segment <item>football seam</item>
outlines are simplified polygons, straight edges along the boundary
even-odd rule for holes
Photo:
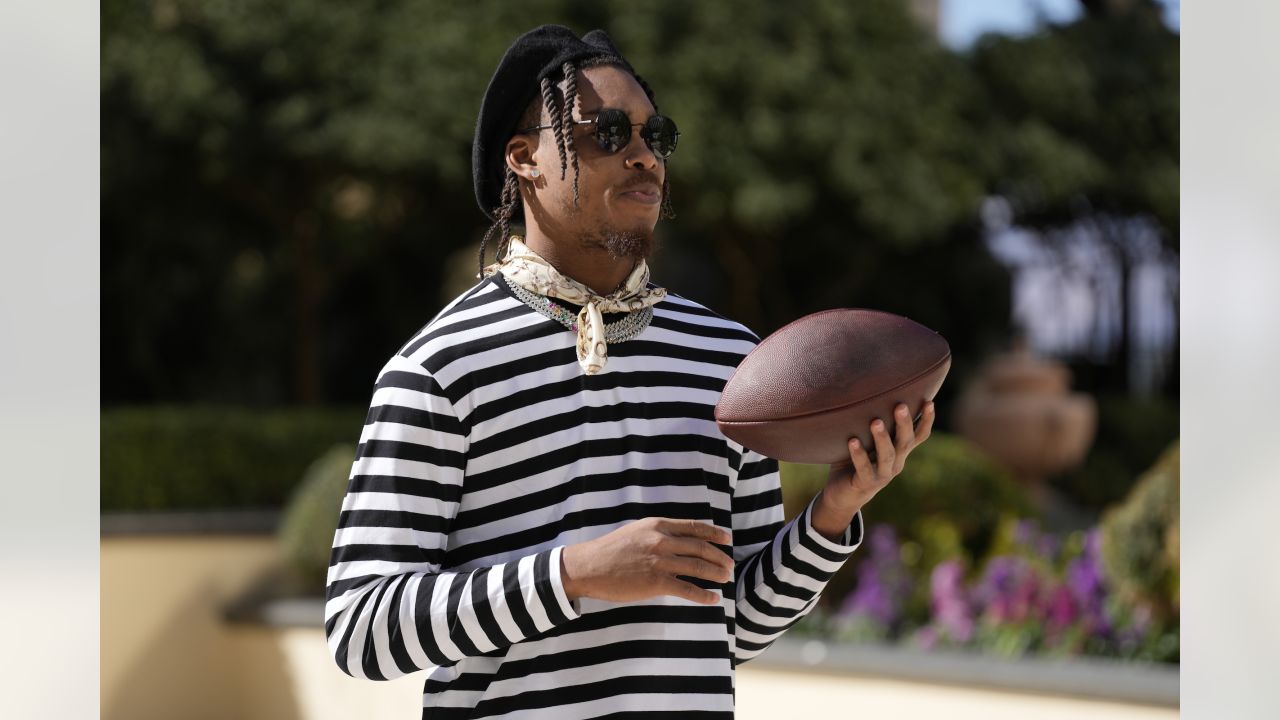
[[[849,403],[824,409],[804,413],[761,420],[721,420],[716,412],[716,422],[727,425],[754,425],[799,419],[846,409],[846,408],[873,400],[877,398],[894,392],[901,388],[917,381],[951,359],[951,355],[949,351],[945,356],[933,365],[907,380],[891,388]]]
[[[808,321],[815,317],[827,314],[853,311],[871,313],[905,319],[927,330],[930,330],[936,334],[937,332],[908,318],[887,311],[867,308],[833,308],[820,311],[793,320],[769,335],[759,344],[762,344],[770,338],[781,333],[788,328],[803,321]]]

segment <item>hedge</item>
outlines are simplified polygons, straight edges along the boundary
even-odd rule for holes
[[[283,508],[295,486],[301,482],[308,466],[336,443],[358,443],[367,408],[306,407],[261,409],[237,407],[186,406],[148,406],[104,409],[101,414],[101,511],[155,511]]]
[[[324,588],[332,548],[356,450],[355,443],[338,443],[312,462],[306,471],[304,479],[294,491],[285,508],[281,524],[277,533],[288,567],[305,586]]]

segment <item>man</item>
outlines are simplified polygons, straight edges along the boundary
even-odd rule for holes
[[[853,442],[848,463],[832,467],[827,485],[796,519],[784,524],[777,463],[722,436],[711,414],[727,378],[760,338],[744,327],[649,281],[647,262],[660,214],[670,214],[666,163],[679,139],[674,123],[659,114],[652,93],[601,30],[579,38],[562,26],[542,26],[520,37],[500,62],[482,104],[472,156],[477,197],[499,239],[497,262],[482,268],[479,282],[445,307],[389,360],[378,378],[334,539],[325,615],[328,644],[340,669],[356,678],[387,679],[426,669],[423,717],[688,717],[733,717],[734,667],[756,656],[815,605],[825,584],[862,540],[861,507],[899,472],[909,451],[928,436],[934,416],[930,403],[917,430],[900,406],[894,447],[883,425],[875,426],[877,465]],[[510,232],[522,220],[524,236]]]

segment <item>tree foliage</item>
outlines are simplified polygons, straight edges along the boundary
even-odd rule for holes
[[[1132,280],[1143,264],[1162,269],[1166,280],[1162,299],[1176,316],[1178,306],[1179,190],[1179,37],[1161,21],[1158,8],[1149,0],[1085,2],[1086,17],[1074,23],[1047,27],[1045,31],[1026,38],[988,37],[973,51],[971,65],[992,110],[987,138],[999,171],[993,191],[1011,201],[1013,223],[1036,232],[1041,247],[1059,255],[1067,253],[1071,244],[1095,239],[1104,247],[1118,282],[1118,310],[1099,302],[1094,322],[1117,329],[1108,363],[1077,360],[1083,375],[1097,378],[1091,389],[1118,392],[1131,391],[1136,368],[1146,363],[1136,337],[1143,305],[1135,299]],[[1177,395],[1177,365],[1164,375],[1164,391]],[[1176,341],[1168,354],[1176,362]]]
[[[1064,226],[1085,213],[1104,212],[1120,216],[1147,216],[1156,222],[1166,243],[1175,251],[1178,245],[1179,37],[1161,23],[1154,10],[1135,10],[1100,12],[1070,24],[1055,26],[1028,38],[987,36],[973,52],[972,66],[995,112],[990,137],[1001,171],[997,190],[1014,201],[1020,223],[1040,227]]]
[[[1060,201],[1086,188],[1099,203],[1124,189],[1136,205],[1168,202],[1170,165],[1152,162],[1146,176],[1140,151],[1125,156],[1123,178],[1115,174],[1118,139],[1099,141],[1090,123],[1114,124],[1121,135],[1147,128],[1162,139],[1164,106],[1125,107],[1120,118],[1079,104],[1112,102],[1094,92],[1097,72],[1114,73],[1119,88],[1151,63],[1133,55],[1094,60],[1085,40],[1070,46],[990,43],[972,58],[949,52],[916,23],[899,0],[802,0],[790,3],[478,2],[193,0],[107,1],[102,6],[102,116],[104,401],[216,400],[264,403],[365,400],[376,369],[404,338],[432,316],[460,282],[474,282],[475,250],[486,223],[472,199],[469,159],[474,117],[490,74],[514,35],[546,21],[607,30],[656,91],[658,102],[681,125],[682,145],[670,168],[677,219],[660,225],[664,248],[652,263],[656,280],[766,334],[802,314],[835,306],[877,307],[911,316],[948,336],[958,359],[955,372],[1005,337],[1009,313],[1008,276],[983,248],[977,203],[993,190]],[[1065,95],[1037,90],[1048,83],[1076,89]]]

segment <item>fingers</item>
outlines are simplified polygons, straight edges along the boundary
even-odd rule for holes
[[[850,442],[852,462],[857,476],[863,478],[867,481],[872,481],[875,477],[871,459],[859,440],[855,437]]]
[[[702,604],[717,604],[721,598],[720,594],[713,591],[702,589],[691,583],[669,576],[664,576],[658,580],[660,594],[678,597]]]
[[[672,595],[703,604],[719,603],[721,596],[716,592],[705,590],[676,576],[697,578],[717,583],[730,582],[734,576],[734,562],[732,557],[710,543],[732,544],[732,533],[709,524],[696,521],[667,519],[659,519],[657,527],[665,535],[654,548],[655,555],[652,568],[657,574],[656,582],[663,588],[662,594]]]
[[[692,577],[719,583],[729,582],[733,576],[732,569],[703,559],[676,555],[658,557],[653,568],[665,574]]]
[[[878,468],[892,469],[896,459],[896,453],[888,435],[885,424],[881,419],[877,418],[872,422],[871,426],[877,457],[876,463]]]
[[[899,404],[895,410],[896,422],[896,428],[894,436],[897,454],[901,457],[908,453],[915,443],[915,437],[910,414],[906,404]]]
[[[925,405],[920,423],[920,427],[915,431],[915,443],[918,445],[930,436],[933,423],[935,419],[935,409],[933,401],[929,401]]]
[[[891,436],[884,421],[877,417],[870,425],[873,444],[870,448],[863,447],[855,437],[849,440],[850,459],[856,474],[869,478],[892,477],[898,474],[911,450],[929,437],[936,414],[933,401],[926,401],[921,410],[917,428],[911,416],[909,407],[904,403],[897,404],[894,409],[894,431]]]
[[[702,559],[732,572],[734,560],[728,555],[708,542],[682,537],[668,537],[663,540],[658,549],[665,554],[683,556]]]
[[[669,535],[691,537],[715,543],[732,545],[732,534],[728,531],[706,523],[690,520],[660,519],[658,526],[659,530]]]

